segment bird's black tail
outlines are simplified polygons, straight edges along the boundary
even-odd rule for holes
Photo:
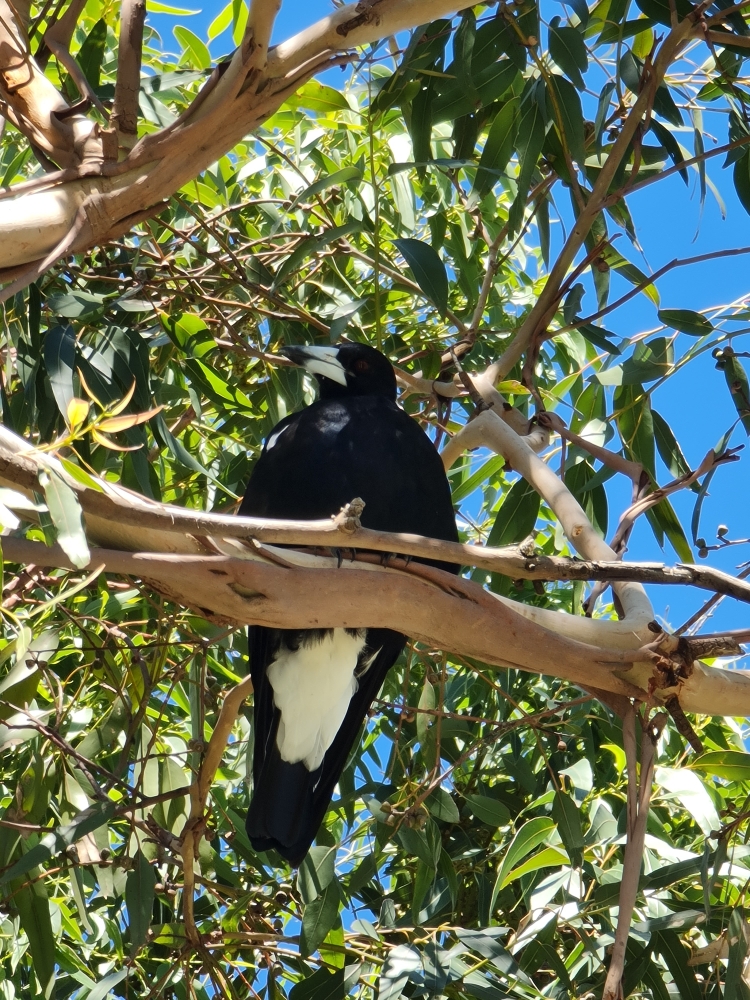
[[[379,652],[359,681],[343,722],[320,767],[310,772],[303,762],[289,763],[281,759],[276,742],[280,714],[273,701],[273,691],[266,675],[266,668],[273,660],[282,638],[280,631],[254,626],[249,629],[249,646],[254,695],[254,790],[246,822],[247,832],[255,851],[274,849],[292,865],[299,865],[313,842],[327,810],[336,785],[371,704],[378,692],[388,671],[398,657],[405,641],[403,634],[384,629],[368,629],[368,648]]]

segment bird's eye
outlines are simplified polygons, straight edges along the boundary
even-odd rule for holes
[[[366,372],[369,368],[369,363],[364,360],[359,360],[354,363],[353,367],[355,371],[360,372]]]

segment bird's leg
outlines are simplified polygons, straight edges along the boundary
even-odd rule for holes
[[[341,568],[343,562],[344,554],[344,549],[336,547],[332,547],[331,550],[332,554],[336,557],[337,561],[337,568]]]

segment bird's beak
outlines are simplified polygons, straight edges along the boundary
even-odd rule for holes
[[[289,346],[281,348],[279,353],[288,358],[295,364],[301,367],[311,374],[325,377],[346,387],[346,371],[338,359],[338,349],[334,347],[316,346]]]

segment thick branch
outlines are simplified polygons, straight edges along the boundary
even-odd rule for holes
[[[121,11],[121,20],[118,50],[118,63],[114,102],[111,118],[111,124],[117,131],[120,145],[128,149],[133,147],[137,133],[138,105],[142,51],[143,31],[146,12],[145,0],[123,0]]]
[[[240,558],[93,549],[91,561],[105,571],[137,577],[171,598],[216,621],[234,625],[259,624],[274,628],[381,627],[395,628],[434,647],[500,667],[511,667],[564,678],[575,684],[641,700],[666,698],[676,694],[684,711],[712,714],[750,714],[750,675],[742,671],[727,671],[695,663],[690,676],[662,690],[653,685],[657,674],[637,633],[612,627],[622,623],[581,621],[606,628],[592,631],[594,643],[581,642],[565,636],[565,615],[549,612],[547,628],[520,613],[523,607],[498,598],[472,582],[429,567],[429,579],[413,572],[344,561],[339,569],[337,559],[290,551],[255,551]],[[15,538],[4,538],[4,558],[17,563],[73,568],[59,548]]]
[[[505,456],[513,467],[537,490],[558,517],[568,539],[578,552],[588,559],[609,561],[617,559],[615,553],[595,531],[582,508],[561,480],[492,410],[486,410],[471,421],[448,443],[442,453],[445,467],[449,468],[463,450],[484,445]],[[627,618],[644,623],[653,619],[653,611],[642,587],[634,583],[618,585],[617,590]]]
[[[81,115],[59,118],[58,113],[70,111],[68,104],[44,75],[29,51],[25,26],[18,21],[13,5],[7,0],[0,0],[0,112],[51,160],[63,167],[79,165],[95,126]],[[49,239],[42,229],[37,229],[32,208],[26,239],[30,244],[28,252],[42,240],[46,243]],[[19,252],[24,253],[23,237],[19,245],[9,247],[2,253],[10,264],[22,262],[26,257],[13,256]],[[74,216],[77,203],[67,210],[68,226]]]
[[[119,164],[101,163],[100,176],[95,182],[79,178],[5,203],[0,224],[0,267],[16,267],[19,263],[38,261],[53,251],[59,256],[62,235],[72,228],[79,209],[83,210],[84,224],[79,227],[72,246],[65,245],[65,252],[79,252],[123,234],[145,213],[156,213],[165,199],[219,158],[270,115],[309,77],[333,64],[350,49],[443,16],[451,16],[461,5],[455,0],[381,0],[376,5],[348,5],[270,51],[265,71],[251,70],[255,52],[247,36],[237,54],[238,71],[217,78],[214,90],[203,96],[198,115],[189,112],[175,124],[138,142],[127,159]],[[270,28],[272,6],[257,11],[259,38]],[[51,219],[52,231],[29,225],[29,219]],[[209,109],[212,127],[207,128],[201,118]],[[21,286],[34,272],[30,266],[28,276],[15,277]],[[75,164],[73,157],[63,160],[53,157],[64,166]],[[13,293],[5,288],[2,295]]]

